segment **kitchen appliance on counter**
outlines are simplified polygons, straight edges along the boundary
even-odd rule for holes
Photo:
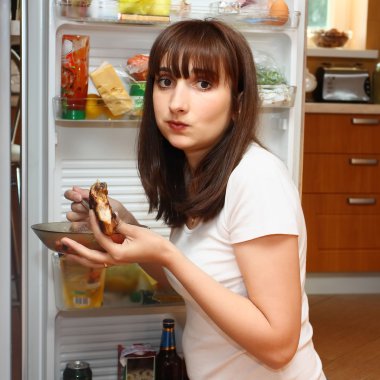
[[[315,101],[320,102],[338,102],[361,103],[366,103],[370,102],[370,75],[368,71],[360,67],[347,67],[329,66],[325,65],[318,68],[316,72],[317,86],[313,94]]]

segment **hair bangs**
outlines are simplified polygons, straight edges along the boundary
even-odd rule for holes
[[[150,74],[153,78],[158,75],[161,67],[167,67],[176,78],[188,78],[192,75],[198,76],[216,83],[223,79],[230,83],[234,83],[233,72],[233,66],[228,51],[223,43],[215,43],[215,41],[220,41],[212,36],[217,31],[194,31],[190,34],[188,29],[185,34],[179,34],[168,39],[161,40],[159,44],[155,47],[155,54],[150,66]]]

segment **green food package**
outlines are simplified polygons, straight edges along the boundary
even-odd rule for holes
[[[286,80],[282,72],[278,66],[275,60],[271,56],[266,53],[260,51],[256,51],[254,56],[255,60],[256,71],[257,79],[257,85],[276,85],[287,84]]]

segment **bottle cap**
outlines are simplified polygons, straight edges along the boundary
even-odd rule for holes
[[[77,361],[71,361],[66,364],[66,368],[78,370],[79,369],[86,369],[90,367],[88,362],[76,360]]]
[[[172,319],[166,318],[168,319],[164,319],[163,322],[164,327],[173,327],[175,323],[174,319]]]
[[[81,120],[85,119],[85,112],[84,110],[72,109],[65,109],[62,113],[62,117],[63,119],[72,120]]]

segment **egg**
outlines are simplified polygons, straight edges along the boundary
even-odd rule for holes
[[[288,21],[289,13],[289,9],[285,1],[283,0],[273,0],[271,5],[270,6],[269,11],[269,15],[271,18],[275,18],[275,20],[269,22],[269,24],[274,25],[283,25]]]

